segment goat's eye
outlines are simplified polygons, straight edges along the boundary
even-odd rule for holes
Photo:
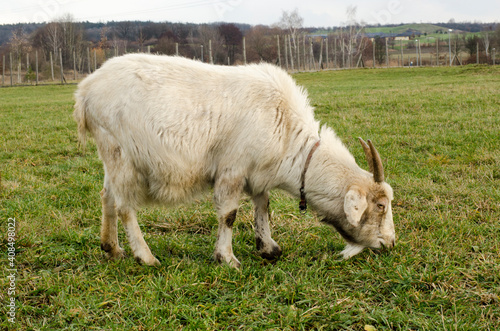
[[[383,204],[377,204],[377,208],[378,207],[380,211],[384,211],[385,207]]]

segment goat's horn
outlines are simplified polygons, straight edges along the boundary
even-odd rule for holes
[[[384,171],[380,155],[372,143],[371,140],[367,140],[372,157],[373,169],[373,173],[374,181],[380,183],[384,181]]]
[[[364,140],[360,137],[358,137],[359,140],[362,146],[368,163],[370,172],[373,173],[374,171],[374,164],[373,159],[372,152],[370,148]]]

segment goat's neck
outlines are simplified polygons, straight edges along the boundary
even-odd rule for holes
[[[305,178],[305,188],[306,198],[313,203],[315,200],[328,201],[335,204],[343,204],[344,198],[347,191],[354,185],[358,185],[365,182],[370,177],[369,173],[360,168],[355,162],[354,159],[347,150],[343,150],[336,154],[330,149],[320,146],[313,156]]]

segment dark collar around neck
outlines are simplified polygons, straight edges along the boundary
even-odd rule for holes
[[[302,212],[306,212],[307,206],[304,188],[305,186],[305,176],[311,160],[313,154],[316,150],[320,144],[320,140],[318,140],[313,146],[310,151],[307,157],[302,174],[301,175],[300,200],[299,208]]]

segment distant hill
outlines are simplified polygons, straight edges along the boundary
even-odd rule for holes
[[[370,27],[366,27],[365,30],[366,33],[382,33],[387,34],[391,33],[394,34],[398,34],[406,32],[409,30],[417,32],[421,34],[426,34],[443,33],[447,32],[448,28],[440,26],[433,24],[403,24],[405,25],[392,26]]]
[[[377,25],[365,25],[363,32],[372,36],[379,34],[382,36],[407,35],[409,34],[417,36],[422,35],[437,37],[448,33],[448,29],[452,29],[456,33],[477,33],[483,31],[495,31],[500,23],[482,23],[460,22],[451,22],[447,23],[422,23],[400,24],[387,25],[383,26]],[[319,29],[311,28],[307,29],[309,33],[317,35],[327,35],[330,33],[339,31],[342,27],[328,27]]]
[[[465,32],[470,32],[474,33],[484,31],[493,31],[495,30],[498,23],[488,23],[468,22],[450,22],[446,23],[436,23],[435,25],[449,29],[457,30]]]

